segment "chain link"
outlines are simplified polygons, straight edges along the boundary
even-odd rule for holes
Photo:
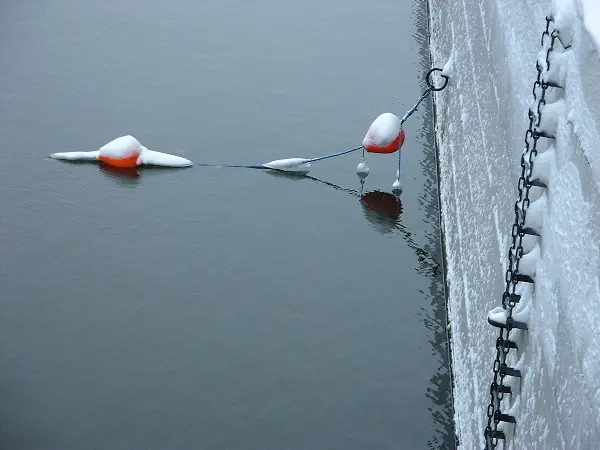
[[[550,55],[554,48],[555,40],[560,38],[556,30],[551,31],[552,17],[546,17],[546,27],[541,37],[542,48],[549,42],[546,53],[546,68],[537,60],[536,65],[538,74],[533,86],[533,96],[538,105],[535,109],[530,108],[528,114],[529,126],[525,134],[525,147],[520,160],[521,172],[518,182],[518,198],[514,205],[515,215],[515,221],[511,229],[512,244],[508,253],[508,267],[505,274],[505,291],[502,298],[502,305],[507,314],[506,326],[500,328],[499,336],[496,342],[496,355],[493,365],[493,380],[490,386],[490,401],[487,407],[487,425],[484,432],[485,450],[496,449],[499,438],[498,428],[501,411],[501,402],[504,398],[505,388],[504,379],[506,375],[501,369],[507,366],[507,358],[511,348],[511,343],[510,339],[512,314],[517,301],[515,296],[518,279],[520,261],[524,253],[523,246],[524,228],[528,209],[531,202],[529,196],[533,166],[538,152],[537,148],[539,137],[547,137],[539,128],[542,118],[543,108],[546,103],[546,91],[550,85],[543,80],[543,72],[550,69]]]

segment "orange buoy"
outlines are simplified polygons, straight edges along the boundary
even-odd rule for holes
[[[140,152],[141,154],[142,147],[138,140],[129,135],[120,137],[108,143],[99,149],[99,154],[98,159],[102,162],[108,165],[121,168],[133,168],[139,166]]]
[[[369,153],[373,153],[388,154],[394,153],[400,149],[403,145],[405,140],[405,133],[402,129],[400,133],[392,143],[386,146],[384,145],[368,144],[364,147]]]
[[[401,120],[395,115],[391,113],[384,113],[377,117],[368,130],[363,141],[363,146],[368,152],[373,153],[389,154],[398,151],[403,145],[405,138],[405,133],[403,129]]]
[[[115,158],[104,156],[100,153],[99,160],[108,165],[120,168],[134,168],[138,166],[139,152],[138,154],[134,154],[130,156],[122,158]]]

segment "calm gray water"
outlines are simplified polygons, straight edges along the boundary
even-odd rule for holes
[[[348,1],[199,1],[154,2],[135,0],[27,2],[8,0],[0,4],[0,286],[0,448],[5,449],[119,449],[144,448],[269,449],[394,449],[449,448],[452,442],[450,390],[446,342],[431,104],[427,104],[407,125],[403,161],[403,193],[401,206],[389,192],[395,177],[396,156],[369,155],[371,174],[362,188],[355,174],[358,154],[316,163],[309,179],[287,178],[256,170],[204,168],[113,173],[93,164],[69,164],[46,158],[55,151],[94,150],[117,136],[132,134],[150,148],[182,155],[196,162],[256,164],[278,158],[321,155],[359,145],[373,118],[387,110],[401,115],[418,99],[429,63],[424,0]]]

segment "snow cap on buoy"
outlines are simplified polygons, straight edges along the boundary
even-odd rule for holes
[[[384,113],[377,117],[370,127],[363,141],[363,145],[368,152],[373,153],[382,153],[387,154],[397,152],[402,146],[405,139],[405,133],[401,126],[401,120],[395,115],[391,113]]]
[[[109,165],[124,168],[130,168],[139,166],[138,160],[142,149],[140,142],[135,138],[133,136],[127,135],[115,139],[106,144],[99,149],[99,160]]]

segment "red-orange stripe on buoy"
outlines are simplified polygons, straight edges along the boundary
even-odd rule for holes
[[[133,168],[138,166],[137,162],[139,157],[139,153],[137,153],[125,158],[112,158],[100,155],[99,158],[103,163],[116,167],[125,168]]]
[[[364,147],[366,150],[371,153],[390,154],[395,152],[399,150],[403,146],[405,139],[405,133],[402,129],[400,134],[390,145],[386,146],[379,146],[371,144]]]

